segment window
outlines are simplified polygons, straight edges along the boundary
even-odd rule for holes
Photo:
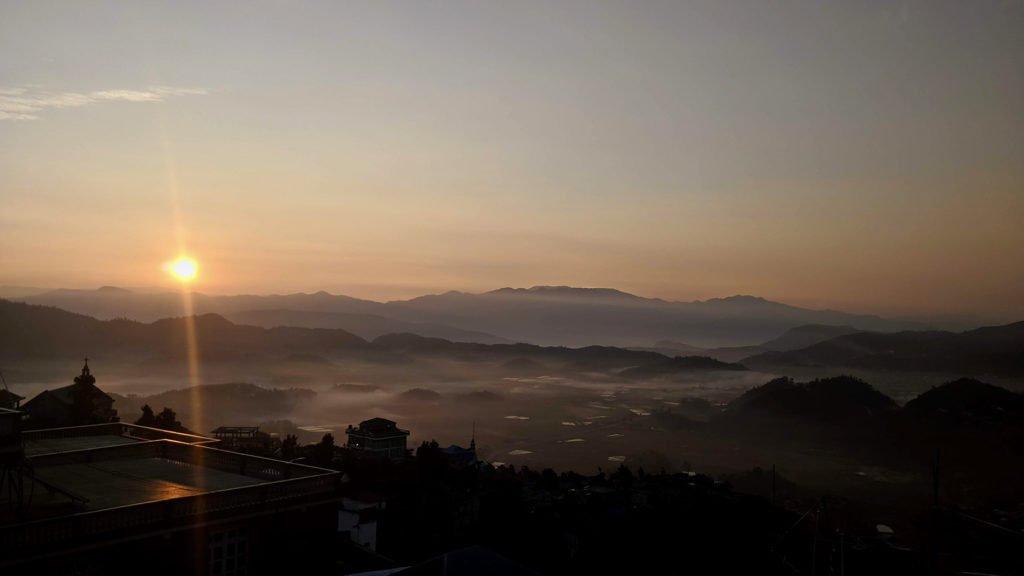
[[[247,574],[248,560],[248,540],[246,527],[240,527],[210,534],[210,568],[209,573],[213,576],[243,576]]]

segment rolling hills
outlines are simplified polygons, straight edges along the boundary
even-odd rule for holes
[[[195,314],[216,313],[239,322],[267,327],[288,326],[344,329],[367,339],[394,332],[405,332],[457,341],[490,343],[523,342],[551,346],[582,346],[655,347],[662,341],[682,342],[702,348],[743,346],[769,341],[788,330],[805,325],[849,326],[851,330],[893,331],[922,328],[914,323],[830,310],[810,310],[750,296],[736,296],[689,302],[673,302],[642,297],[612,289],[554,286],[537,286],[530,288],[504,288],[478,294],[452,292],[384,303],[319,292],[313,294],[216,296],[194,293],[191,298]],[[24,302],[52,306],[102,319],[125,318],[143,322],[182,315],[182,294],[136,292],[105,286],[97,290],[56,290],[19,299]]]

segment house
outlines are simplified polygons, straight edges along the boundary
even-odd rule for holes
[[[476,448],[475,443],[475,438],[472,438],[468,449],[454,444],[440,451],[448,456],[450,464],[454,467],[461,468],[475,466],[477,462]]]
[[[113,408],[113,399],[95,385],[96,379],[92,376],[86,359],[80,375],[74,378],[74,383],[68,386],[42,392],[24,404],[20,409],[29,414],[29,428],[39,428],[71,426],[118,421],[117,412]]]
[[[0,389],[0,408],[12,409],[13,410],[18,410],[20,406],[20,403],[24,398],[5,389]]]
[[[347,445],[348,449],[353,451],[384,456],[395,462],[400,462],[405,460],[407,453],[407,439],[410,433],[408,430],[399,429],[395,422],[379,417],[361,422],[358,427],[348,426],[346,433],[348,437]]]

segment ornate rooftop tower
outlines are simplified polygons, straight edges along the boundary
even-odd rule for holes
[[[94,385],[96,380],[91,374],[88,364],[88,358],[85,358],[85,363],[82,369],[81,375],[74,378],[74,384],[81,384]]]

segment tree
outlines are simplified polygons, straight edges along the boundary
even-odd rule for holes
[[[633,480],[633,475],[630,469],[624,464],[620,464],[618,469],[613,473],[610,479],[613,484],[618,487],[628,489],[632,486]]]
[[[162,411],[154,417],[154,427],[174,431],[179,431],[183,430],[183,426],[181,424],[176,418],[176,414],[170,407],[164,407]]]
[[[417,459],[425,459],[433,461],[440,459],[440,447],[438,442],[432,439],[429,443],[427,441],[423,441],[417,449],[416,454]]]
[[[157,423],[156,418],[151,407],[147,404],[144,404],[141,409],[142,413],[141,417],[134,423],[137,425],[151,427],[156,427]]]
[[[541,475],[541,488],[552,491],[557,490],[559,480],[557,475],[553,469],[549,468],[543,468]]]
[[[326,465],[330,463],[333,457],[334,447],[334,436],[330,433],[326,433],[318,444],[314,448],[314,458],[317,463],[321,465]]]
[[[296,435],[287,434],[281,445],[281,457],[285,460],[291,460],[296,457],[297,443],[298,440]]]

